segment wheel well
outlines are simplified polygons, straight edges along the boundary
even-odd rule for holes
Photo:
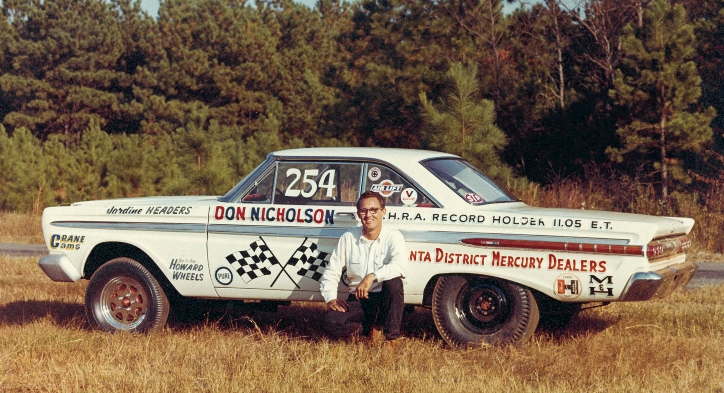
[[[433,292],[438,280],[442,275],[435,275],[429,280],[424,289],[423,294],[423,298],[422,307],[432,307],[432,300]]]
[[[432,307],[432,298],[435,287],[440,277],[446,276],[457,275],[467,277],[474,277],[474,276],[507,281],[509,280],[500,279],[494,276],[481,275],[477,274],[460,273],[458,274],[453,273],[449,274],[441,274],[433,276],[428,282],[425,287],[423,293],[423,300],[422,307]],[[538,296],[547,296],[530,288],[529,288],[538,300]],[[514,282],[517,285],[521,285]]]
[[[158,281],[168,296],[173,296],[178,294],[166,277],[161,271],[151,257],[143,251],[137,247],[126,243],[116,242],[109,242],[96,245],[89,255],[84,266],[83,273],[84,278],[89,279],[97,269],[110,260],[121,257],[125,257],[130,258],[138,262],[146,268]]]

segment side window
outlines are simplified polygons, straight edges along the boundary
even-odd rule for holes
[[[297,205],[312,204],[335,205],[350,205],[355,203],[359,193],[362,164],[329,162],[280,162],[277,167],[276,184],[274,192],[274,204],[293,204]]]
[[[271,170],[255,183],[255,187],[242,198],[242,202],[247,203],[271,203],[271,200],[273,192],[274,177],[275,171]]]
[[[367,164],[366,169],[366,180],[365,191],[371,191],[379,193],[385,200],[386,206],[400,206],[435,207],[423,193],[395,171],[385,166],[376,164]]]

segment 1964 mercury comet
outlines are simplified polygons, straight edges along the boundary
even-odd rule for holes
[[[224,196],[154,197],[80,202],[44,210],[43,231],[50,253],[39,261],[39,265],[52,280],[73,282],[82,278],[90,279],[85,301],[88,319],[103,330],[143,331],[164,326],[170,311],[193,299],[224,299],[286,304],[290,301],[323,301],[319,289],[319,278],[340,236],[348,229],[359,225],[354,204],[360,194],[368,189],[380,193],[387,202],[386,226],[398,228],[406,238],[410,263],[409,276],[405,278],[405,303],[430,308],[439,333],[451,346],[516,343],[529,339],[540,320],[568,320],[584,304],[644,300],[664,297],[688,282],[697,268],[684,257],[691,243],[687,235],[695,222],[691,219],[582,210],[535,208],[517,200],[460,157],[438,152],[392,149],[354,148],[313,148],[275,152]]]

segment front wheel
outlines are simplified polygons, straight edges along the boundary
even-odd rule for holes
[[[164,326],[168,317],[170,308],[168,299],[159,283],[145,267],[133,259],[122,257],[111,260],[99,268],[92,276],[86,292],[85,300],[86,312],[89,321],[105,331],[140,331],[144,332],[159,328]]]
[[[444,276],[439,279],[434,289],[432,304],[432,313],[435,325],[445,341],[453,347],[466,347],[484,344],[494,345],[517,344],[527,340],[533,335],[539,320],[539,312],[537,303],[531,291],[507,281],[491,278],[475,276]]]

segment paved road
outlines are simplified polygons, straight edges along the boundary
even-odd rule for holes
[[[724,263],[697,262],[698,269],[694,276],[687,286],[691,287],[696,286],[719,284],[724,283]]]
[[[31,244],[20,244],[0,243],[0,255],[19,256],[41,256],[48,253],[48,249],[45,245]]]
[[[692,287],[706,285],[719,284],[724,283],[724,263],[697,262],[698,270],[688,285]],[[39,257],[46,254],[48,250],[45,245],[27,244],[16,244],[0,243],[0,255],[21,256],[35,256]]]

